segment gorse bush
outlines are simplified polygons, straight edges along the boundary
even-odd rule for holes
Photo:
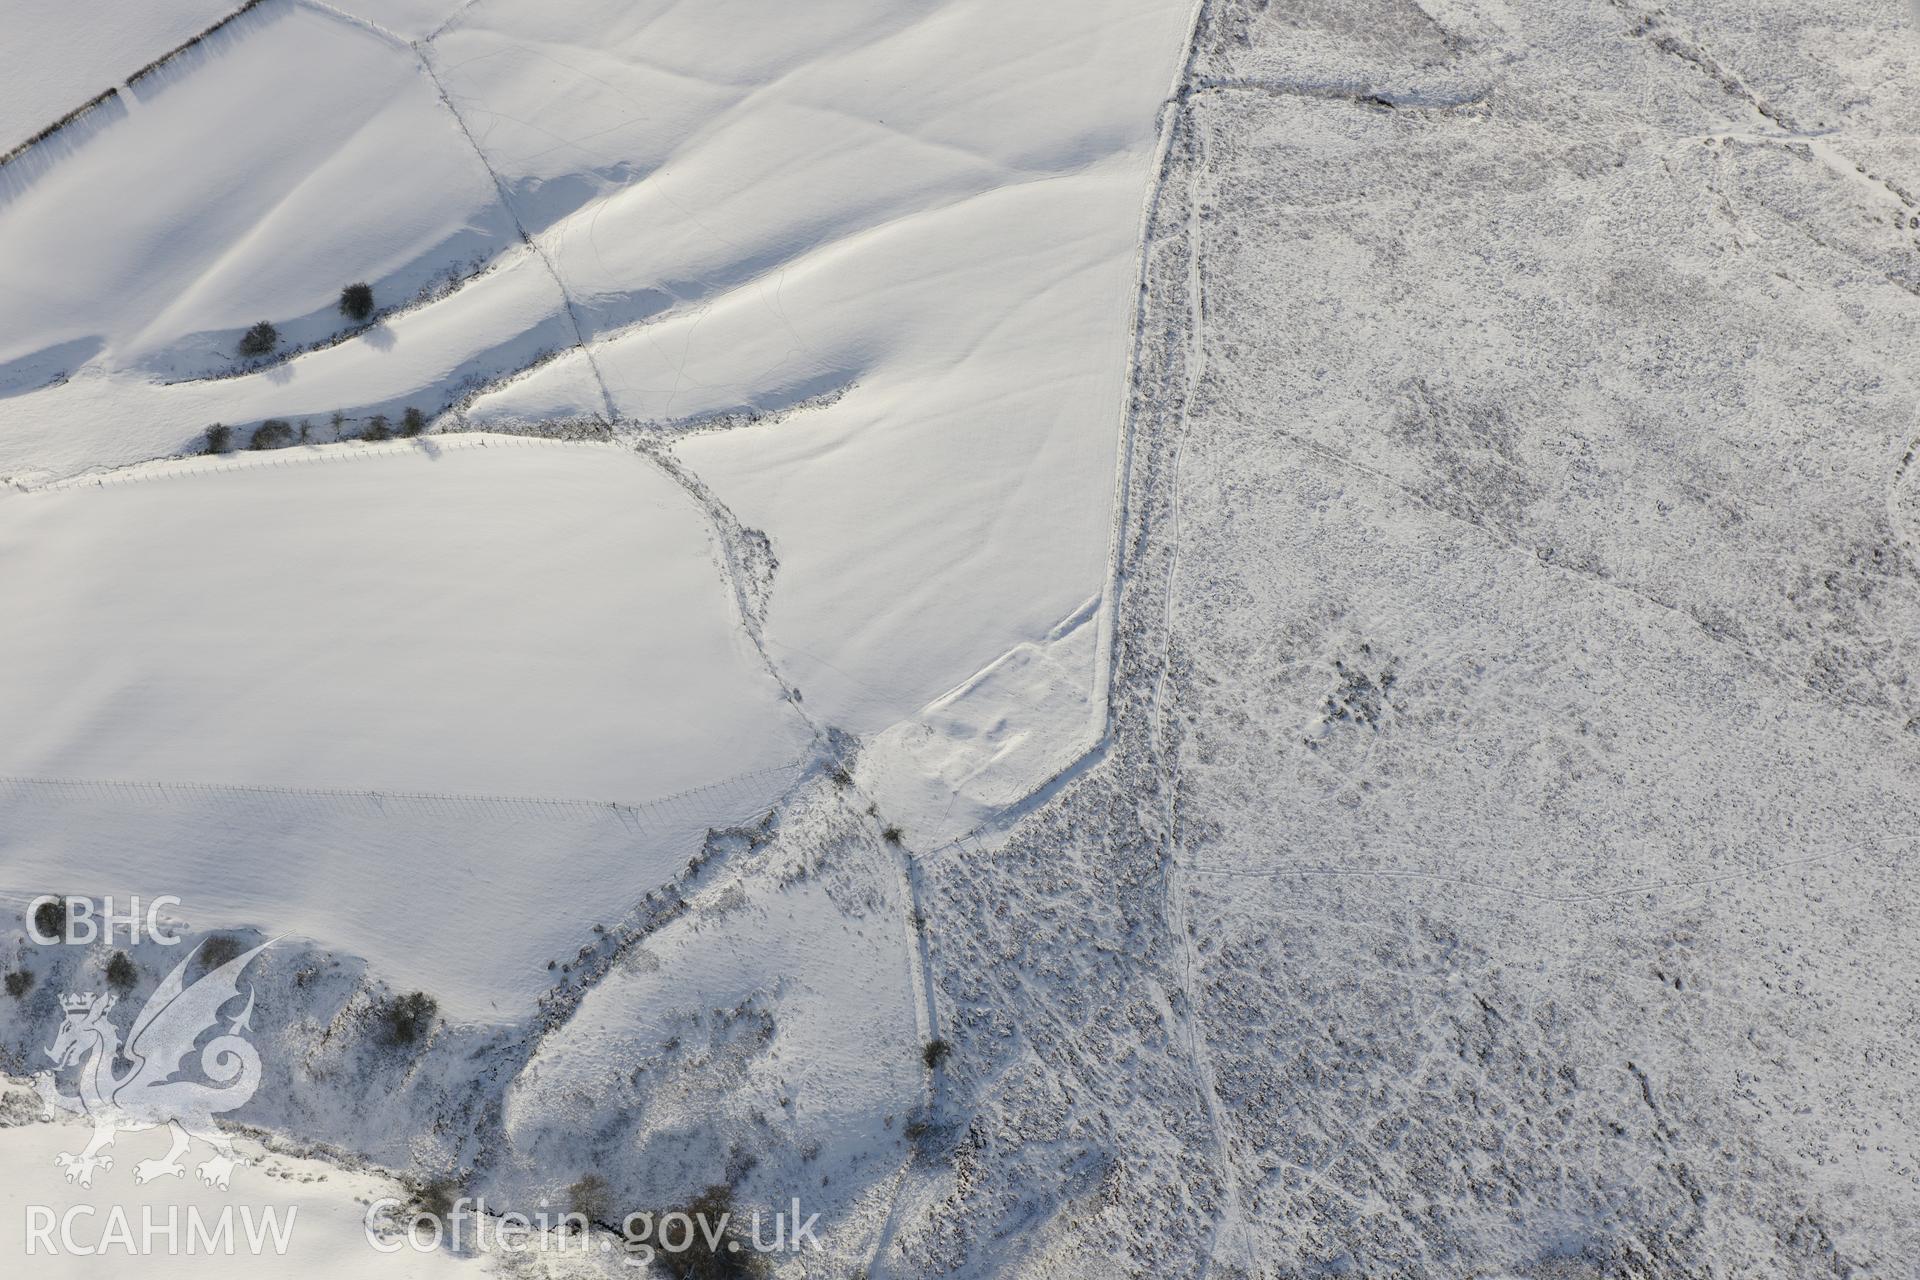
[[[33,986],[34,976],[29,970],[16,970],[7,973],[4,979],[5,993],[17,1000],[22,999]]]
[[[430,1032],[437,1014],[437,1002],[429,995],[417,991],[388,1002],[382,1012],[386,1040],[391,1044],[406,1045],[422,1039]]]
[[[652,1215],[651,1244],[657,1250],[653,1265],[676,1280],[746,1280],[768,1274],[763,1261],[750,1247],[738,1225],[730,1187],[716,1183],[681,1207]],[[682,1246],[683,1227],[676,1219],[670,1231],[662,1232],[666,1219],[675,1215],[684,1215],[691,1227]]]
[[[211,454],[225,453],[231,446],[232,429],[222,424],[216,423],[209,426],[206,432],[206,443],[205,452]]]
[[[242,945],[239,939],[230,934],[219,934],[207,939],[201,946],[199,952],[199,960],[204,972],[209,972],[220,967],[238,956],[242,950]]]
[[[346,285],[342,290],[339,302],[339,309],[343,315],[356,322],[363,322],[371,316],[376,305],[370,285],[363,282]]]
[[[594,1173],[587,1173],[568,1189],[568,1211],[582,1216],[589,1222],[605,1222],[613,1220],[614,1212],[609,1186],[604,1178]]]
[[[129,990],[137,984],[139,971],[125,951],[116,951],[108,964],[106,970],[106,978],[109,984],[121,992]]]
[[[369,421],[362,434],[363,439],[371,441],[383,441],[391,438],[393,434],[389,419],[384,415],[375,415]]]
[[[293,443],[295,439],[295,433],[291,425],[283,419],[269,419],[254,431],[249,448],[256,450],[263,450],[283,448]]]
[[[422,412],[414,406],[408,406],[403,413],[401,421],[401,434],[408,437],[414,437],[420,435],[426,426],[426,420]]]
[[[455,1178],[445,1175],[424,1179],[416,1179],[411,1183],[408,1207],[417,1213],[431,1215],[444,1221],[451,1217],[455,1205],[461,1194],[461,1186]]]
[[[238,349],[242,356],[255,357],[270,353],[278,343],[278,332],[274,325],[264,319],[250,327],[241,338]]]
[[[56,900],[43,902],[35,909],[33,920],[36,932],[42,937],[52,937],[64,935],[67,919],[66,909],[63,902]]]

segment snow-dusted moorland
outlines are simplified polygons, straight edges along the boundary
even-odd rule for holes
[[[1488,0],[833,0],[803,5],[592,0],[162,0],[89,12],[34,1],[0,40],[0,1083],[0,1258],[32,1275],[683,1275],[633,1266],[621,1219],[700,1203],[817,1214],[818,1249],[723,1253],[698,1273],[798,1277],[1894,1277],[1910,1270],[1920,1179],[1911,885],[1920,632],[1913,375],[1920,268],[1920,32],[1896,1],[1528,5]],[[268,941],[218,1022],[258,1050],[250,1097],[221,1121],[245,1158],[226,1189],[153,1172],[166,1138],[127,1132],[90,1176],[66,1180],[90,1128],[41,1105],[88,1074],[47,1056],[81,992],[117,994],[101,1033],[137,1066],[146,1014],[187,977]],[[297,1205],[285,1255],[213,1258],[47,1249],[35,1213]],[[384,1197],[419,1210],[581,1214],[585,1229],[415,1251],[367,1213]],[[43,895],[154,899],[180,938],[43,943]]]

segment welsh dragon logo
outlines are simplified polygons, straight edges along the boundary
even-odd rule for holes
[[[89,1188],[96,1169],[111,1170],[114,1158],[103,1153],[120,1131],[135,1132],[167,1125],[172,1131],[172,1146],[163,1158],[142,1160],[134,1166],[135,1180],[143,1184],[164,1176],[184,1176],[180,1161],[196,1138],[211,1147],[215,1154],[195,1169],[202,1182],[225,1190],[235,1167],[245,1164],[212,1117],[241,1107],[254,1095],[262,1075],[256,1047],[246,1038],[254,1003],[250,989],[245,1008],[199,1050],[199,1067],[209,1083],[181,1076],[184,1063],[206,1031],[219,1030],[221,1008],[238,997],[241,972],[270,942],[239,955],[188,986],[184,975],[200,949],[196,947],[159,985],[136,1018],[124,1047],[106,1016],[117,1000],[112,994],[68,994],[62,1000],[65,1017],[54,1043],[45,1050],[60,1070],[80,1063],[77,1096],[59,1093],[52,1072],[40,1071],[33,1085],[48,1107],[90,1118],[95,1126],[92,1139],[80,1153],[62,1153],[55,1158],[70,1183]],[[131,1066],[116,1075],[115,1063],[122,1058]]]

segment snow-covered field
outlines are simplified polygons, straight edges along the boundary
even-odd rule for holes
[[[950,1177],[929,1176],[898,1253],[928,1273],[1052,1275],[1099,1256],[1112,1274],[1619,1277],[1901,1274],[1914,1253],[1916,1010],[1910,957],[1915,753],[1911,668],[1920,584],[1909,527],[1915,226],[1911,34],[1891,4],[1815,18],[1792,6],[1551,7],[1376,1],[1345,6],[1221,5],[1209,10],[1151,234],[1108,749],[1014,822],[924,858],[936,998],[956,1047],[946,1104],[971,1120]]]
[[[735,17],[570,0],[532,12],[478,3],[419,49],[316,9],[270,0],[122,125],[0,210],[0,230],[30,266],[0,333],[0,472],[30,483],[199,448],[207,423],[305,422],[324,440],[409,406],[484,426],[614,416],[625,431],[808,406],[779,420],[690,436],[675,451],[743,521],[776,541],[783,572],[765,628],[772,654],[827,721],[867,734],[911,715],[1023,643],[1039,643],[1102,585],[1135,274],[1133,253],[1162,100],[1187,15],[1179,5],[1029,6],[979,1],[931,6],[742,6]],[[339,342],[246,372],[233,343],[255,319],[273,320],[288,352],[343,330],[329,306],[342,284],[367,279],[382,306],[402,303],[462,266],[482,272]],[[242,113],[210,167],[180,154],[200,128]],[[277,64],[291,57],[329,73],[294,77]],[[743,33],[715,51],[707,22]]]
[[[796,1197],[824,1223],[822,1250],[834,1266],[860,1266],[884,1240],[891,1206],[927,1119],[919,970],[914,962],[912,905],[891,854],[843,793],[827,792],[791,804],[771,840],[735,838],[724,871],[706,877],[684,911],[624,952],[566,1025],[542,1043],[504,1098],[505,1141],[511,1150],[488,1194],[523,1203],[590,1171],[604,1175],[617,1204],[669,1204],[687,1188],[727,1182],[744,1203],[781,1205]]]
[[[379,1280],[453,1280],[486,1274],[481,1260],[406,1248],[390,1252],[369,1244],[365,1228],[366,1202],[405,1195],[389,1178],[343,1170],[321,1161],[249,1151],[259,1162],[244,1169],[239,1195],[168,1178],[142,1187],[126,1175],[108,1207],[99,1198],[47,1176],[57,1154],[80,1146],[88,1131],[84,1126],[27,1123],[0,1127],[0,1255],[21,1273],[52,1280],[88,1280],[136,1273],[165,1280],[249,1280],[267,1273],[279,1280],[320,1280],[348,1276]],[[188,1249],[196,1220],[220,1243],[219,1224],[229,1211],[235,1248]],[[150,1134],[122,1140],[126,1161],[162,1154],[166,1139]],[[146,1221],[175,1227],[170,1251],[164,1231],[145,1235]],[[35,1226],[48,1226],[44,1234],[27,1230],[31,1210]],[[249,1248],[249,1228],[263,1248]],[[135,1251],[134,1241],[162,1246]]]
[[[118,991],[107,1025],[122,1037],[185,953],[156,940],[44,946],[26,928],[35,894],[174,895],[191,951],[272,939],[227,1030],[258,1045],[258,1090],[231,1112],[319,1229],[292,1274],[598,1274],[619,1261],[367,1254],[355,1195],[483,1195],[501,1210],[586,1206],[599,1225],[709,1197],[819,1213],[822,1250],[782,1261],[780,1276],[1667,1279],[1904,1275],[1920,1205],[1911,926],[1920,610],[1914,295],[1920,292],[1920,36],[1895,0],[1510,5],[1497,0],[821,0],[551,0],[263,0],[147,76],[132,73],[230,11],[178,0],[72,15],[35,0],[0,53],[0,153],[111,85],[113,103],[0,164],[0,787],[0,1257],[13,1262],[24,1203],[139,1201],[61,1183],[25,1090],[81,991]]]
[[[254,925],[332,942],[374,960],[393,981],[426,987],[464,1014],[496,1017],[547,986],[546,961],[570,952],[609,909],[669,881],[705,831],[764,814],[805,763],[811,736],[741,631],[712,563],[703,513],[688,496],[630,449],[462,435],[441,443],[352,446],[167,465],[47,492],[0,495],[0,591],[36,607],[0,634],[0,719],[14,727],[0,753],[9,821],[0,833],[6,889],[183,896],[197,925]],[[369,890],[382,882],[440,884],[430,910],[412,895]]]
[[[1024,644],[1040,644],[1102,587],[1134,280],[1134,252],[1159,115],[1188,14],[1177,4],[1033,7],[988,0],[928,5],[742,6],[719,15],[571,0],[533,12],[475,3],[423,40],[427,16],[265,0],[141,96],[141,110],[0,207],[0,234],[19,247],[23,273],[0,321],[0,473],[28,485],[202,448],[209,423],[227,423],[244,443],[257,423],[278,417],[327,442],[412,406],[450,426],[612,419],[616,433],[661,438],[742,522],[773,540],[782,576],[764,621],[764,646],[824,723],[872,734],[913,715]],[[391,313],[357,330],[330,309],[340,286],[361,279]],[[276,354],[247,361],[232,354],[242,330],[262,318],[279,328]],[[195,136],[234,117],[212,164],[195,159]],[[1071,710],[1064,754],[1087,739],[1085,703]]]
[[[140,68],[173,49],[238,6],[239,0],[170,0],[167,4],[144,0],[91,0],[81,12],[65,0],[14,0],[5,13],[6,37],[0,48],[0,155],[14,148],[41,129],[111,87],[121,85]]]
[[[366,280],[384,305],[400,303],[501,256],[515,236],[488,174],[451,121],[410,51],[316,10],[269,0],[126,93],[134,113],[87,141],[0,207],[0,234],[10,246],[9,288],[0,304],[0,391],[16,393],[80,368],[125,371],[139,380],[167,380],[232,371],[236,339],[255,320],[272,320],[290,347],[325,339],[348,326],[334,308],[343,285]],[[174,453],[183,439],[148,453]]]
[[[675,1203],[722,1179],[756,1205],[801,1195],[824,1216],[833,1266],[859,1268],[898,1233],[897,1193],[950,1135],[927,1109],[939,1063],[913,842],[967,831],[1076,759],[1098,736],[1113,505],[1143,212],[1191,11],[1186,3],[665,4],[263,0],[150,75],[120,80],[219,16],[159,6],[184,32],[126,29],[142,56],[56,59],[62,76],[120,84],[118,106],[0,166],[0,591],[29,605],[0,635],[0,895],[16,914],[38,893],[174,895],[194,941],[285,935],[255,981],[265,1081],[241,1123],[522,1204],[562,1199],[591,1171],[621,1209]],[[36,1068],[68,990],[124,979],[122,1030],[176,956],[148,943],[110,973],[111,948],[38,948],[14,914],[0,1068]],[[20,89],[8,126],[27,137],[58,114]],[[431,1000],[404,1039],[390,1030],[404,992]],[[356,281],[375,298],[364,323],[335,306]],[[377,443],[413,409],[430,424],[417,439]],[[240,337],[265,320],[270,349],[241,355]]]
[[[19,777],[221,783],[642,801],[797,760],[810,736],[740,629],[713,564],[703,512],[686,494],[631,449],[464,435],[445,442],[290,451],[150,470],[48,492],[0,496],[0,592],[37,605],[0,638],[0,718],[17,727],[0,750],[0,774]]]
[[[1057,770],[1097,735],[1093,612],[1103,580],[1140,211],[1186,13],[1146,2],[1121,11],[955,2],[914,11],[854,2],[819,11],[757,4],[706,16],[577,0],[530,13],[484,2],[444,14],[265,1],[133,88],[136,110],[0,202],[17,284],[0,304],[0,462],[18,490],[1,509],[9,592],[44,602],[6,637],[0,703],[15,724],[0,772],[35,778],[640,802],[742,776],[765,776],[769,803],[823,730],[862,735],[918,723],[904,758],[886,737],[866,761],[900,786],[902,815],[929,830],[964,829],[918,778],[993,774],[970,818]],[[517,447],[336,444],[413,407],[445,429],[598,421],[618,444],[556,452]],[[125,826],[77,814],[9,879],[18,888]],[[268,417],[286,422],[302,444],[245,460],[163,461],[205,448],[219,422],[244,446]],[[202,879],[210,863],[142,855],[152,883],[178,874],[226,912],[237,897]],[[919,711],[987,679],[994,726]],[[382,314],[358,329],[331,308],[338,288],[368,281]],[[234,343],[257,318],[277,325],[276,352],[242,360]],[[1070,631],[1076,651],[1025,677],[1026,654]],[[242,923],[265,923],[273,905],[248,893]],[[343,839],[330,814],[300,844]],[[77,880],[109,889],[123,862]]]

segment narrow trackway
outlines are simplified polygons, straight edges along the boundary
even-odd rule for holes
[[[1224,1201],[1203,1260],[1201,1277],[1210,1274],[1221,1253],[1235,1240],[1242,1260],[1249,1260],[1237,1179],[1234,1175],[1228,1120],[1222,1109],[1211,1052],[1198,1015],[1205,995],[1196,977],[1195,929],[1190,920],[1182,819],[1179,810],[1181,749],[1167,723],[1175,651],[1182,535],[1182,467],[1194,409],[1206,372],[1206,304],[1202,268],[1204,221],[1209,163],[1207,132],[1200,118],[1204,98],[1188,94],[1182,104],[1196,151],[1186,187],[1186,345],[1183,388],[1176,423],[1167,485],[1169,509],[1164,534],[1168,548],[1160,623],[1163,649],[1148,708],[1148,731],[1160,778],[1162,831],[1159,838],[1166,927],[1179,954],[1179,1004],[1174,1011],[1206,1112]]]

